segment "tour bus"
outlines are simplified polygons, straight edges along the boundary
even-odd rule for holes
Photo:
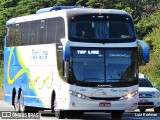
[[[121,118],[125,110],[133,110],[137,109],[138,103],[138,57],[142,58],[146,64],[149,60],[149,49],[147,44],[141,40],[136,39],[134,24],[131,15],[124,11],[113,9],[98,9],[70,6],[55,6],[48,8],[40,9],[35,14],[9,19],[6,24],[6,33],[4,47],[4,100],[14,106],[15,110],[27,112],[38,112],[38,110],[50,110],[55,113],[55,116],[60,119],[64,118],[73,114],[81,115],[85,112],[107,112],[111,113],[112,118]],[[141,56],[138,56],[138,45],[142,47]]]

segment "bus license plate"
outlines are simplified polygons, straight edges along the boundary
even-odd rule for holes
[[[100,104],[99,102],[99,107],[111,107],[111,103],[105,102],[101,102]]]
[[[147,103],[149,101],[145,99],[142,99],[138,102],[143,103]]]

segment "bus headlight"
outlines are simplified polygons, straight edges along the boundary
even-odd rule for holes
[[[153,95],[153,97],[157,97],[155,98],[160,97],[160,93],[159,92],[155,92]]]
[[[85,99],[89,99],[88,98],[87,96],[77,92],[70,90],[69,91],[70,94],[79,98]]]
[[[135,91],[134,91],[130,93],[128,93],[121,97],[120,100],[123,100],[130,99],[139,93],[138,92],[137,90]]]

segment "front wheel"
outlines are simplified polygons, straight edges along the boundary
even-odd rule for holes
[[[53,105],[51,106],[53,106],[52,110],[53,112],[53,109],[55,114],[55,117],[59,119],[64,119],[66,116],[66,111],[60,110],[54,110],[54,109],[57,108],[57,101],[56,96],[55,94],[53,101]]]
[[[55,111],[55,117],[59,119],[64,119],[66,116],[66,112],[61,110],[57,110],[59,111]]]
[[[124,111],[112,111],[111,113],[112,119],[121,119],[123,115]]]

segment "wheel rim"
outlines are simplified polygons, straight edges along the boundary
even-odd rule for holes
[[[24,111],[23,98],[23,94],[21,92],[19,100],[19,111],[22,112]]]

